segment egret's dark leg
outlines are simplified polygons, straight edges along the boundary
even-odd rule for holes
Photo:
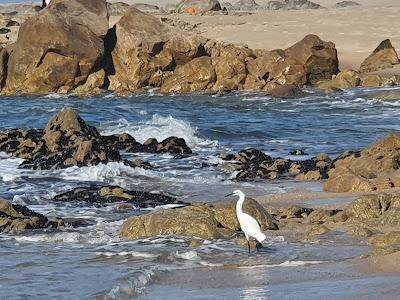
[[[46,0],[42,0],[42,4],[41,8],[45,8],[47,5],[45,1]]]
[[[247,240],[248,246],[248,252],[250,255],[250,245],[249,240]]]

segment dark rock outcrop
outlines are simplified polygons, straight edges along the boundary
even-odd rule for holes
[[[189,205],[170,196],[140,191],[127,190],[117,186],[105,186],[101,187],[93,186],[91,187],[80,187],[57,195],[51,199],[52,201],[69,202],[83,202],[99,204],[122,202],[130,203],[137,207],[143,208],[154,207],[169,204],[178,204],[184,206]]]
[[[24,206],[12,204],[8,201],[0,198],[0,232],[20,233],[27,230],[32,229],[62,228],[64,226],[64,222],[60,219],[50,220],[44,216],[31,210]]]
[[[361,64],[360,68],[360,72],[371,72],[391,68],[395,65],[400,63],[398,55],[391,42],[389,39],[388,39],[381,42],[379,46],[374,50],[372,54],[365,59]]]
[[[123,160],[120,155],[119,150],[123,150],[129,152],[167,153],[187,155],[192,153],[190,148],[186,144],[184,140],[176,137],[170,137],[160,142],[154,139],[150,139],[143,144],[137,142],[133,137],[128,134],[124,134],[108,136],[101,136],[95,127],[86,124],[74,110],[66,108],[52,118],[47,125],[45,129],[30,129],[26,130],[18,129],[11,129],[0,132],[0,150],[26,160],[19,166],[23,168],[42,169],[55,169],[66,168],[72,166],[82,166],[95,165],[114,161],[121,162],[133,167],[151,168],[150,164],[142,161],[133,161]]]
[[[292,178],[296,178],[296,180],[319,180],[328,178],[328,172],[333,166],[332,160],[325,154],[321,154],[314,158],[302,161],[292,161],[288,159],[278,158],[273,158],[258,150],[253,148],[240,151],[240,152],[235,155],[231,154],[220,156],[223,160],[230,161],[219,166],[221,170],[237,171],[236,179],[242,181],[246,180],[265,179]]]
[[[236,231],[240,230],[240,226],[236,217],[235,208],[236,201],[220,202],[212,204],[198,204],[176,209],[160,210],[144,215],[130,217],[123,225],[120,232],[120,236],[124,238],[134,239],[162,235],[179,235],[197,237],[205,239],[210,239],[229,238],[233,237]],[[278,228],[274,220],[265,209],[254,200],[249,199],[244,202],[244,211],[254,216],[260,224],[262,230],[276,230]]]

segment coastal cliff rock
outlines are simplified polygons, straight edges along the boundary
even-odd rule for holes
[[[175,12],[180,13],[185,13],[196,14],[205,13],[211,11],[218,11],[222,9],[220,4],[219,1],[215,0],[182,0],[176,7]]]
[[[400,64],[399,58],[396,51],[392,45],[391,41],[388,39],[381,42],[379,46],[374,50],[372,54],[365,59],[361,64],[360,68],[360,72],[371,72],[391,68],[395,65]]]
[[[44,216],[31,210],[24,206],[20,205],[16,205],[12,204],[8,201],[0,198],[0,232],[20,233],[27,230],[32,229],[58,228],[62,228],[64,226],[64,222],[60,219],[50,220]]]
[[[58,113],[50,120],[45,129],[30,129],[26,130],[18,129],[10,129],[0,132],[0,150],[25,160],[19,167],[34,169],[56,169],[65,168],[73,166],[85,166],[111,162],[121,162],[132,167],[140,167],[148,169],[152,166],[149,163],[138,160],[130,161],[122,159],[119,150],[130,152],[168,153],[184,155],[188,155],[192,153],[191,149],[187,146],[184,140],[176,137],[170,137],[160,142],[155,139],[150,139],[143,144],[136,141],[133,137],[128,134],[105,136],[100,135],[96,128],[85,123],[81,117],[73,110],[69,108],[66,108]]]
[[[335,167],[329,173],[329,178],[324,186],[324,190],[330,192],[372,191],[382,189],[386,189],[400,186],[399,167],[398,161],[400,156],[400,135],[396,134],[391,134],[360,152],[350,153],[344,157],[340,158],[335,162]]]
[[[93,186],[91,187],[80,187],[57,195],[52,198],[51,201],[68,202],[84,202],[92,204],[100,204],[122,202],[131,204],[136,207],[145,208],[160,206],[160,205],[175,204],[184,206],[188,204],[178,200],[173,197],[165,195],[141,191],[137,191],[124,189],[118,186]]]
[[[176,209],[163,209],[155,211],[145,215],[130,217],[123,225],[120,232],[120,236],[124,238],[134,239],[162,235],[176,235],[191,236],[206,239],[231,238],[240,227],[236,217],[235,208],[236,201],[223,202],[212,204],[198,204]],[[273,219],[265,209],[254,200],[249,199],[245,202],[243,210],[248,213],[250,213],[256,218],[260,225],[262,230],[274,230],[278,229]]]
[[[10,55],[8,63],[8,75],[5,89],[7,93],[25,93],[29,94],[57,92],[62,87],[70,90],[86,81],[87,77],[93,72],[101,68],[104,52],[104,44],[102,38],[105,33],[105,28],[108,24],[108,16],[106,12],[106,5],[104,0],[92,0],[88,1],[76,0],[58,0],[42,11],[22,24],[19,33],[18,39]]]

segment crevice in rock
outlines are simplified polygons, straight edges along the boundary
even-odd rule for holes
[[[104,47],[105,51],[104,58],[104,65],[105,75],[104,89],[108,89],[108,88],[110,84],[108,77],[108,76],[115,75],[115,69],[112,54],[117,42],[116,30],[116,26],[115,25],[110,29],[109,29],[104,40]]]

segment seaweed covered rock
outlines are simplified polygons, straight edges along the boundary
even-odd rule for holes
[[[187,203],[180,201],[173,197],[165,195],[141,191],[137,191],[124,189],[118,186],[93,186],[91,187],[81,187],[56,195],[50,200],[64,202],[83,202],[100,204],[122,202],[130,203],[138,207],[143,208],[154,207],[162,205],[172,204],[187,205]]]
[[[237,154],[225,155],[220,156],[220,158],[228,162],[223,166],[224,169],[237,171],[236,179],[242,181],[260,179],[296,178],[296,180],[308,181],[315,180],[326,179],[328,176],[328,172],[333,166],[332,160],[325,154],[321,154],[314,158],[302,161],[294,161],[282,158],[273,158],[267,155],[258,149],[251,148],[240,151]],[[227,164],[232,164],[230,169]]]
[[[400,141],[400,134],[391,134],[380,140],[369,147],[359,152],[353,152],[341,157],[335,162],[335,166],[329,173],[329,178],[324,187],[324,191],[335,192],[366,191],[372,191],[382,189],[386,189],[400,186],[399,173]]]
[[[31,229],[59,228],[61,228],[65,225],[61,219],[51,220],[42,215],[31,210],[24,206],[12,204],[8,201],[0,198],[0,232],[6,232],[19,233]]]
[[[160,142],[154,139],[150,139],[143,144],[137,142],[133,137],[128,134],[123,134],[108,136],[103,136],[98,132],[96,128],[85,123],[81,117],[71,108],[65,108],[54,116],[48,123],[45,129],[10,129],[0,132],[0,150],[25,160],[20,166],[21,168],[42,169],[57,169],[66,168],[72,166],[88,166],[111,162],[122,162],[127,165],[134,167],[151,168],[150,164],[139,160],[129,161],[122,158],[119,152],[121,150],[128,152],[167,153],[188,155],[192,153],[191,149],[186,145],[185,140],[177,137],[169,137]]]
[[[144,215],[130,217],[123,225],[120,232],[120,236],[124,238],[134,239],[162,235],[179,235],[197,237],[208,239],[231,238],[240,227],[236,217],[235,208],[235,202],[229,202],[223,202],[212,204],[198,204],[176,209],[160,210]],[[278,228],[273,219],[263,207],[253,200],[247,200],[244,205],[244,211],[253,214],[261,226],[262,230],[276,230]]]

